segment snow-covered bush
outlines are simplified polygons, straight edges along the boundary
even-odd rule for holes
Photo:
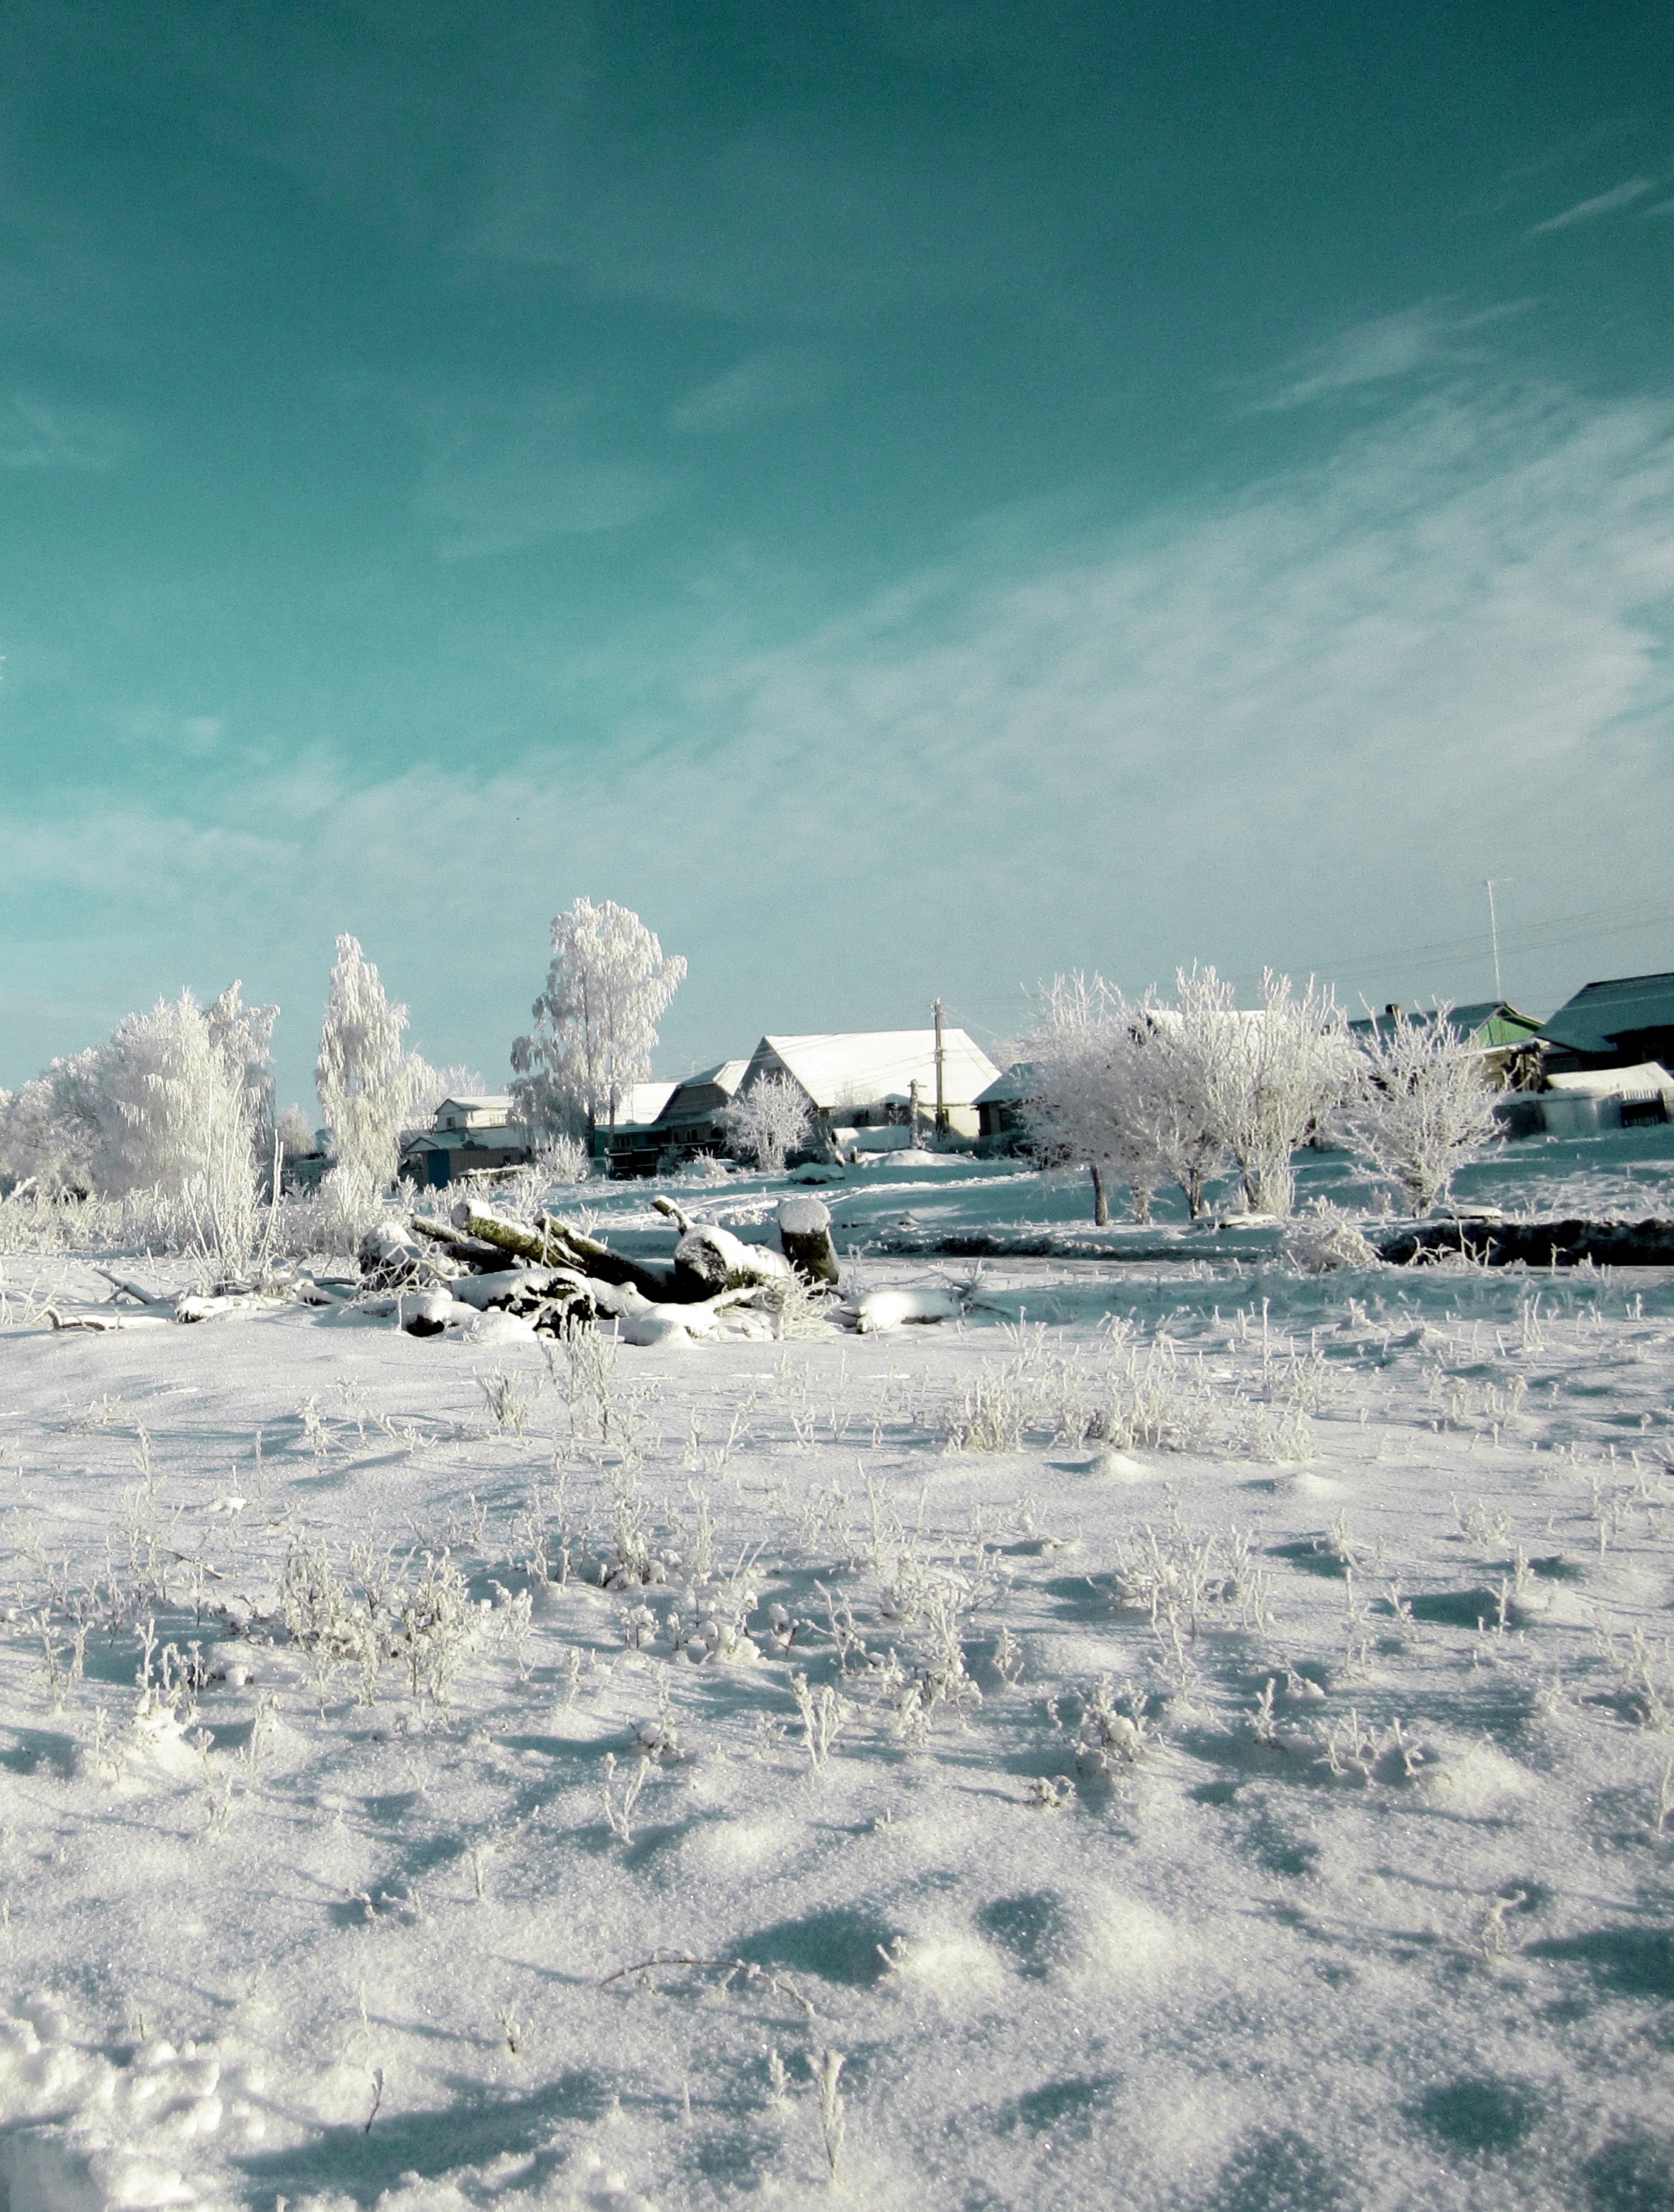
[[[1290,1224],[1282,1247],[1285,1258],[1305,1274],[1322,1274],[1345,1268],[1375,1265],[1379,1256],[1351,1213],[1328,1200],[1317,1200]]]
[[[535,1166],[547,1182],[577,1183],[587,1181],[591,1174],[591,1163],[585,1142],[579,1139],[564,1133],[550,1138],[536,1153]]]
[[[512,1093],[519,1116],[543,1135],[591,1136],[600,1122],[614,1123],[620,1102],[633,1085],[648,1075],[658,1022],[687,971],[684,957],[663,955],[659,940],[633,912],[606,900],[599,905],[580,897],[551,923],[552,955],[545,990],[533,1005],[535,1029],[514,1042]]]
[[[1294,1153],[1353,1085],[1353,1058],[1342,1016],[1330,994],[1311,981],[1301,998],[1294,996],[1289,978],[1265,970],[1258,1009],[1238,1010],[1232,988],[1211,968],[1178,975],[1178,1009],[1182,1044],[1201,1080],[1210,1122],[1239,1169],[1251,1210],[1287,1216],[1294,1202]]]
[[[751,1161],[763,1172],[776,1173],[782,1170],[788,1154],[804,1142],[813,1129],[813,1117],[810,1101],[800,1085],[788,1076],[765,1077],[733,1101],[722,1115],[731,1152]]]
[[[1443,1001],[1427,1023],[1416,1023],[1401,1012],[1364,1040],[1361,1079],[1342,1118],[1342,1129],[1382,1177],[1400,1189],[1414,1215],[1427,1212],[1446,1195],[1453,1175],[1494,1130],[1494,1102],[1484,1058],[1450,1022],[1451,1005]]]

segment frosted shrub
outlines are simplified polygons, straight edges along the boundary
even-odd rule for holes
[[[454,1674],[481,1628],[484,1611],[471,1600],[465,1578],[445,1550],[425,1555],[423,1577],[401,1600],[395,1648],[406,1666],[412,1698],[440,1705],[447,1703]]]
[[[1345,1268],[1375,1266],[1379,1255],[1361,1230],[1353,1214],[1329,1201],[1317,1199],[1287,1231],[1282,1249],[1285,1258],[1305,1274],[1321,1274]]]
[[[1215,1401],[1196,1362],[1181,1362],[1168,1345],[1152,1344],[1142,1353],[1130,1348],[1117,1357],[1106,1372],[1087,1417],[1082,1441],[1099,1441],[1122,1449],[1139,1447],[1184,1452],[1202,1449],[1213,1441],[1222,1425]]]
[[[1050,1387],[1048,1374],[1026,1354],[1003,1364],[984,1362],[973,1383],[966,1389],[950,1428],[949,1441],[953,1449],[982,1453],[1010,1453],[1020,1449],[1028,1431],[1045,1424]]]
[[[1075,1737],[1076,1764],[1084,1775],[1107,1775],[1115,1770],[1137,1763],[1147,1743],[1142,1703],[1127,1683],[1117,1692],[1110,1675],[1102,1675],[1084,1706]]]
[[[1415,1023],[1402,1012],[1363,1042],[1361,1079],[1342,1120],[1344,1131],[1384,1179],[1398,1188],[1414,1215],[1427,1212],[1446,1196],[1453,1175],[1494,1132],[1494,1103],[1483,1058],[1450,1023],[1451,1006],[1444,1001],[1427,1023]]]
[[[573,1135],[561,1133],[548,1139],[537,1153],[534,1165],[541,1176],[549,1183],[576,1184],[590,1179],[591,1164],[585,1141]]]
[[[812,1103],[800,1085],[787,1076],[764,1078],[731,1103],[723,1117],[730,1148],[735,1154],[752,1161],[762,1172],[776,1173],[782,1170],[788,1153],[805,1142],[813,1127]]]
[[[486,1375],[475,1377],[496,1431],[520,1437],[525,1432],[538,1395],[539,1385],[534,1376],[520,1376],[496,1367]]]

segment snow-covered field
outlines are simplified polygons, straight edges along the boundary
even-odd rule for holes
[[[964,1323],[886,1335],[656,1348],[447,1341],[305,1310],[95,1336],[45,1328],[41,1303],[107,1289],[80,1259],[1,1262],[0,2158],[14,2212],[175,2203],[430,2208],[847,2203],[868,2207],[1583,2207],[1592,2212],[1674,2205],[1674,1732],[1673,1279],[1665,1273],[1373,1269],[1312,1279],[1254,1262],[991,1261]],[[1670,1212],[1667,1131],[1502,1153],[1471,1196],[1512,1206]],[[1069,1220],[1080,1187],[981,1168],[892,1170],[826,1194],[858,1241],[900,1218]],[[649,1221],[643,1188],[594,1196],[605,1229]],[[867,1283],[934,1279],[930,1262],[861,1258]],[[766,1201],[764,1184],[718,1187],[718,1218]]]

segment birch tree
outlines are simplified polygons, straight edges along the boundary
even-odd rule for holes
[[[396,1176],[401,1128],[409,1102],[408,1072],[401,1040],[408,1021],[406,1007],[389,1005],[375,966],[365,960],[359,941],[346,933],[338,938],[316,1073],[319,1099],[329,1131],[328,1149],[332,1164],[323,1187],[347,1222],[354,1222],[371,1210]]]
[[[660,1020],[688,969],[683,957],[664,955],[658,939],[636,914],[615,903],[579,898],[551,923],[552,955],[545,989],[533,1003],[534,1029],[512,1045],[513,1095],[520,1117],[545,1136],[587,1134],[589,1145],[599,1124],[613,1125],[629,1089],[648,1075]]]

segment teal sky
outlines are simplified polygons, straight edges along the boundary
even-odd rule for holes
[[[1118,0],[615,0],[615,4],[12,4],[0,17],[0,1074],[10,1085],[182,985],[279,1001],[282,1091],[305,1097],[335,933],[359,934],[427,1054],[499,1076],[545,970],[546,922],[579,893],[633,905],[692,971],[664,1027],[663,1072],[746,1049],[762,1031],[917,1024],[934,993],[984,1038],[1022,1026],[1022,984],[1083,965],[1138,988],[1196,957],[1245,980],[1269,961],[1379,1000],[1489,991],[1483,877],[1498,877],[1507,988],[1543,1012],[1591,976],[1674,965],[1669,626],[1674,562],[1674,22],[1665,5],[1124,5]]]

